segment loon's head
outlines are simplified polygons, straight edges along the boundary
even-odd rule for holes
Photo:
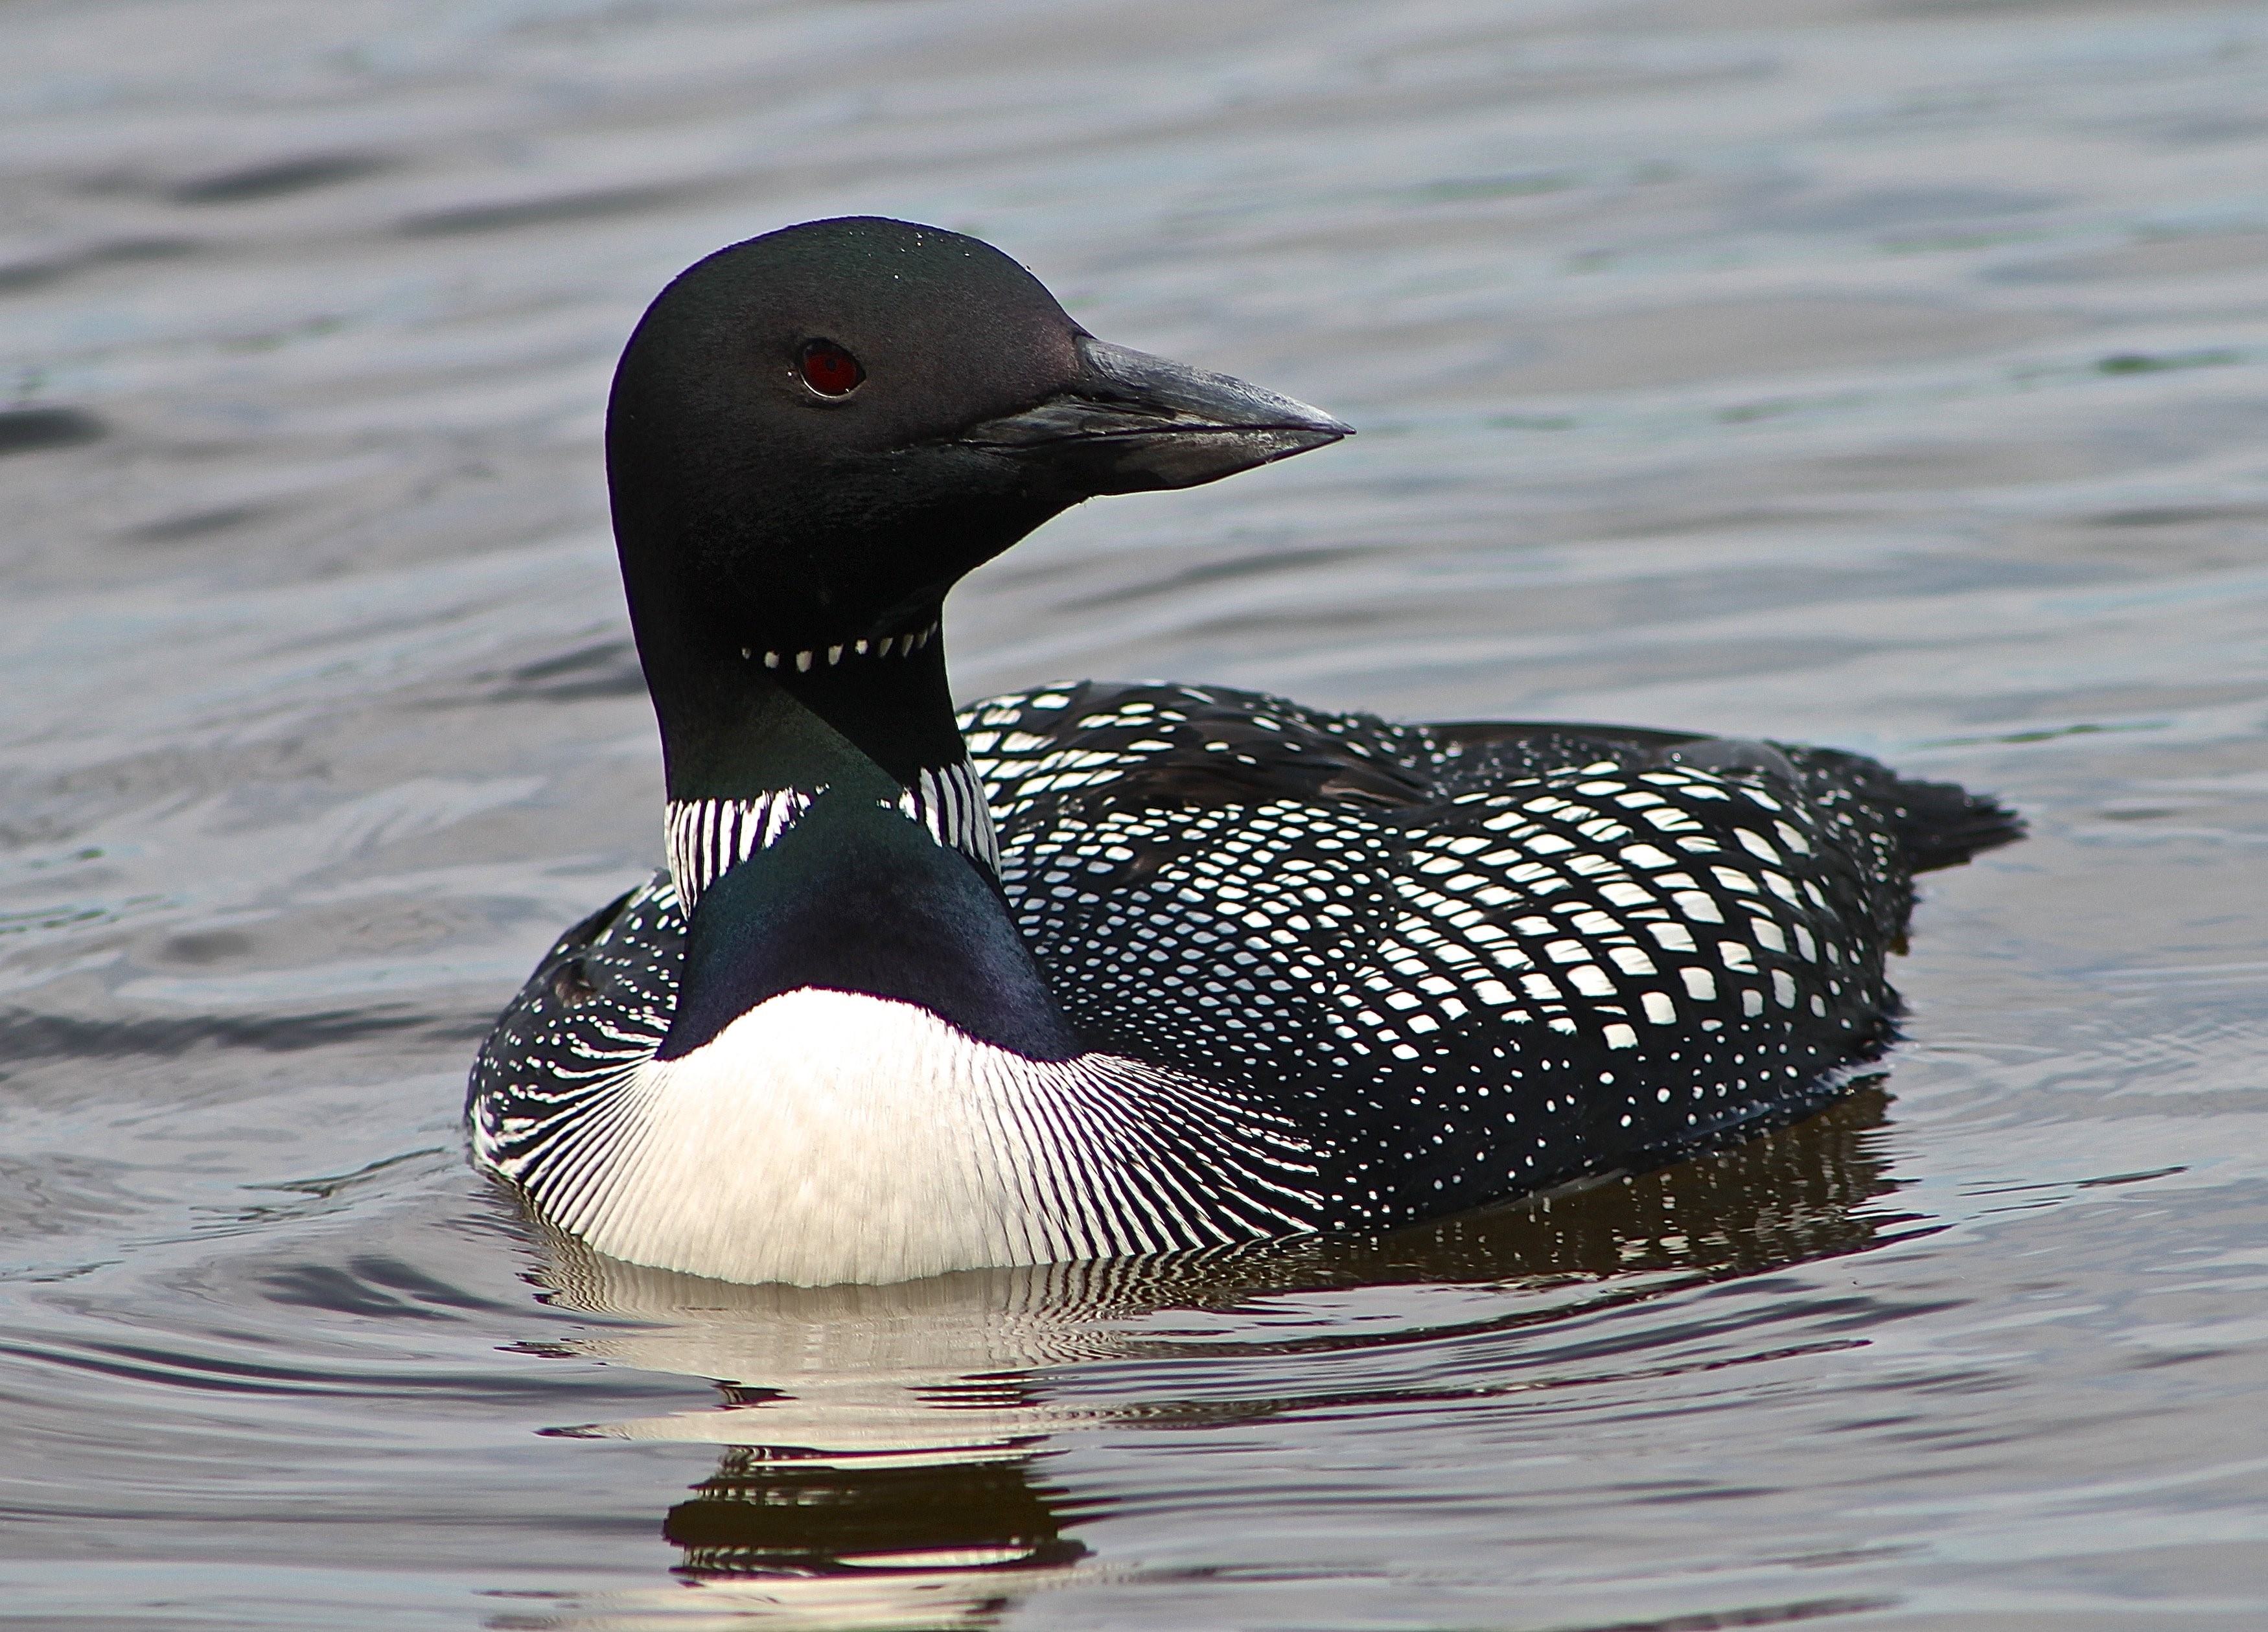
[[[1060,511],[1095,495],[1193,486],[1332,442],[1350,429],[1320,411],[1231,379],[1101,342],[1081,328],[1028,271],[983,242],[938,229],[873,217],[795,225],[719,251],[679,276],[652,304],[630,339],[615,376],[608,424],[608,475],[632,620],[667,740],[674,712],[696,716],[753,665],[762,680],[809,692],[822,716],[841,678],[810,680],[795,656],[869,655],[924,634],[953,583]]]

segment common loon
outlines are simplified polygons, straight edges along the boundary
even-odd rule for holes
[[[1059,511],[1094,496],[1192,486],[1332,443],[1351,428],[1298,401],[1093,338],[1014,261],[967,236],[880,218],[793,226],[715,253],[674,280],[637,324],[614,379],[606,437],[614,522],[636,642],[659,724],[667,790],[666,868],[562,936],[498,1023],[473,1067],[468,1109],[475,1158],[553,1224],[617,1259],[730,1280],[826,1283],[1187,1248],[1311,1231],[1367,1231],[1669,1160],[1807,1114],[1886,1048],[1898,1006],[1883,967],[1906,930],[1915,872],[1958,862],[2021,831],[1998,804],[1835,751],[1616,726],[1391,723],[1217,687],[1078,682],[952,708],[939,614],[952,584]]]

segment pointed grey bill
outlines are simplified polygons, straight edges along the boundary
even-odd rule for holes
[[[1353,433],[1353,428],[1315,408],[1227,376],[1082,336],[1077,345],[1086,369],[1077,385],[1035,407],[977,425],[959,439],[964,445],[1042,461],[1093,496],[1191,487],[1329,445]]]

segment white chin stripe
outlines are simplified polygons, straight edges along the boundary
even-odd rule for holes
[[[846,658],[907,658],[928,646],[939,632],[939,624],[934,623],[918,631],[797,651],[761,651],[752,647],[741,647],[742,658],[770,670],[808,673],[821,668],[840,666]]]
[[[774,844],[799,820],[823,789],[790,789],[769,791],[752,799],[671,801],[666,815],[666,853],[670,872],[688,914],[703,891],[731,866]],[[917,773],[915,785],[902,790],[895,806],[924,827],[941,845],[958,850],[997,874],[999,863],[998,840],[983,788],[967,760],[957,764]]]

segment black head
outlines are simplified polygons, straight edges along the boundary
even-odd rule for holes
[[[926,629],[954,581],[1064,508],[1100,494],[1193,485],[1336,440],[1349,429],[1315,410],[1238,382],[1094,341],[1025,268],[984,243],[940,230],[875,217],[799,224],[721,250],[681,274],[649,307],[620,362],[610,403],[607,447],[617,535],[641,655],[669,739],[672,710],[716,712],[722,670],[772,654],[850,650]]]
[[[718,620],[733,645],[791,649],[897,633],[929,619],[954,581],[1061,509],[1098,494],[1194,484],[1336,439],[1348,429],[1314,410],[1233,381],[1094,342],[1027,271],[998,250],[965,236],[887,219],[853,218],[800,224],[721,250],[679,276],[652,305],[629,342],[615,377],[608,428],[609,472],[634,603],[673,583],[693,593],[671,614],[679,639],[693,617]]]

